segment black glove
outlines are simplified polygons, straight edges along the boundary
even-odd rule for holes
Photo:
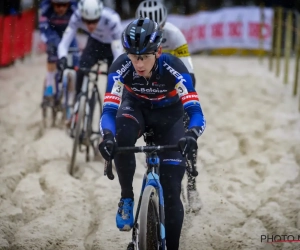
[[[103,140],[99,145],[99,150],[102,156],[106,161],[111,161],[109,160],[113,159],[114,154],[114,150],[116,147],[116,143],[114,137],[112,133],[108,133],[104,135]]]
[[[198,148],[197,143],[197,138],[196,134],[192,131],[187,131],[184,137],[181,138],[178,143],[179,148],[181,152],[184,157],[187,155],[189,159],[192,159],[192,156]]]
[[[61,71],[64,71],[67,67],[67,59],[66,57],[62,57],[62,58],[58,60],[57,64],[57,68]]]

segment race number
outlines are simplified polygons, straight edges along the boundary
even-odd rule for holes
[[[122,82],[120,80],[120,76],[113,76],[114,82],[114,84],[112,89],[111,94],[117,95],[117,96],[121,97],[123,90],[123,86],[124,86]]]
[[[187,94],[188,94],[188,92],[185,86],[182,82],[181,80],[180,82],[178,82],[175,86],[175,88],[179,97],[181,97]]]

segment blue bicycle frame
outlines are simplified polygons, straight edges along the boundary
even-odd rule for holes
[[[147,174],[145,174],[143,179],[141,192],[140,195],[138,207],[135,218],[136,219],[135,224],[136,225],[138,217],[140,204],[141,202],[144,191],[147,186],[153,186],[157,191],[159,199],[159,210],[160,232],[160,238],[162,250],[165,250],[165,221],[164,204],[163,189],[160,183],[159,176],[159,172],[160,160],[156,152],[147,155],[146,161],[147,165]]]
[[[118,147],[115,149],[115,153],[137,153],[142,152],[146,153],[147,172],[145,174],[142,183],[142,187],[137,208],[135,218],[132,234],[132,242],[129,244],[127,249],[136,249],[134,247],[138,241],[138,232],[139,228],[138,221],[142,200],[142,197],[147,186],[151,186],[155,188],[157,192],[159,201],[159,219],[160,225],[159,230],[160,240],[160,249],[164,250],[166,249],[165,238],[165,219],[164,206],[163,189],[160,183],[159,170],[160,160],[157,154],[159,152],[172,151],[176,151],[180,150],[181,146],[180,145],[176,145],[156,146],[151,143],[151,137],[149,141],[145,139],[147,146],[131,147]],[[111,180],[115,179],[112,170],[112,165],[111,160],[105,163],[104,174]],[[189,166],[190,167],[186,169],[195,177],[199,174],[195,169],[195,167],[190,159],[186,159]],[[110,143],[113,144],[113,142]]]

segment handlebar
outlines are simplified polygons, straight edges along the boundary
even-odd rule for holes
[[[81,70],[82,71],[86,74],[91,73],[92,73],[96,75],[107,75],[107,72],[105,71],[97,70],[93,70],[89,68],[79,67],[78,66],[72,67],[68,66],[64,69],[69,69],[77,71]]]
[[[165,145],[163,146],[147,146],[127,147],[118,147],[114,150],[114,154],[123,153],[150,153],[157,152],[176,151],[180,151],[179,146],[177,145]],[[110,180],[114,180],[114,175],[112,171],[112,162],[111,160],[105,162],[104,175],[108,175],[107,176]],[[196,177],[198,174],[193,163],[193,162],[192,158],[191,160],[186,156],[187,163],[188,165],[187,170],[192,176]]]

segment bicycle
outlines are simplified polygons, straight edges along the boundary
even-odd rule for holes
[[[74,66],[69,65],[77,65],[76,61],[78,61],[76,56],[79,52],[78,48],[69,48],[67,57],[68,67],[68,71],[63,72],[63,77],[60,76],[61,72],[58,72],[55,77],[55,91],[53,96],[44,97],[41,106],[42,112],[43,125],[45,129],[47,126],[47,109],[50,108],[52,112],[52,121],[51,126],[55,128],[57,115],[60,112],[62,112],[62,116],[61,118],[62,124],[67,114],[67,109],[71,106],[70,101],[72,102],[72,98],[69,98],[70,102],[68,99],[68,91],[70,88],[74,88],[76,79],[76,72],[73,70]],[[43,90],[45,90],[45,86]]]
[[[135,216],[134,224],[132,232],[132,241],[127,245],[127,250],[166,250],[165,237],[165,218],[164,207],[163,190],[159,180],[159,173],[160,161],[157,153],[168,151],[179,151],[179,145],[168,145],[162,146],[154,145],[153,140],[154,133],[150,130],[144,134],[144,139],[146,143],[146,146],[131,147],[118,147],[114,150],[115,154],[122,153],[138,153],[142,152],[146,154],[146,159],[147,169],[144,175],[142,183],[142,187]],[[110,180],[114,180],[114,175],[112,171],[112,162],[108,160],[105,164],[104,173]],[[187,159],[189,168],[187,169],[192,176],[196,177],[198,174],[191,160]]]
[[[79,69],[84,72],[83,82],[80,94],[78,96],[74,106],[74,111],[71,119],[70,130],[70,134],[73,139],[74,137],[73,146],[71,160],[69,168],[69,172],[73,177],[75,170],[74,172],[77,151],[78,147],[80,152],[83,152],[82,145],[86,147],[85,154],[86,152],[85,158],[87,163],[90,159],[89,155],[90,151],[90,147],[92,147],[96,156],[98,154],[98,150],[97,146],[101,136],[99,127],[97,122],[97,129],[93,131],[93,121],[94,111],[98,102],[99,115],[101,116],[102,108],[102,101],[99,92],[97,84],[99,75],[107,75],[108,72],[100,71],[101,62],[98,61],[96,70],[84,68]],[[90,73],[95,74],[95,79],[90,78]],[[90,88],[90,83],[92,83],[92,88]],[[96,135],[94,139],[92,135]]]

